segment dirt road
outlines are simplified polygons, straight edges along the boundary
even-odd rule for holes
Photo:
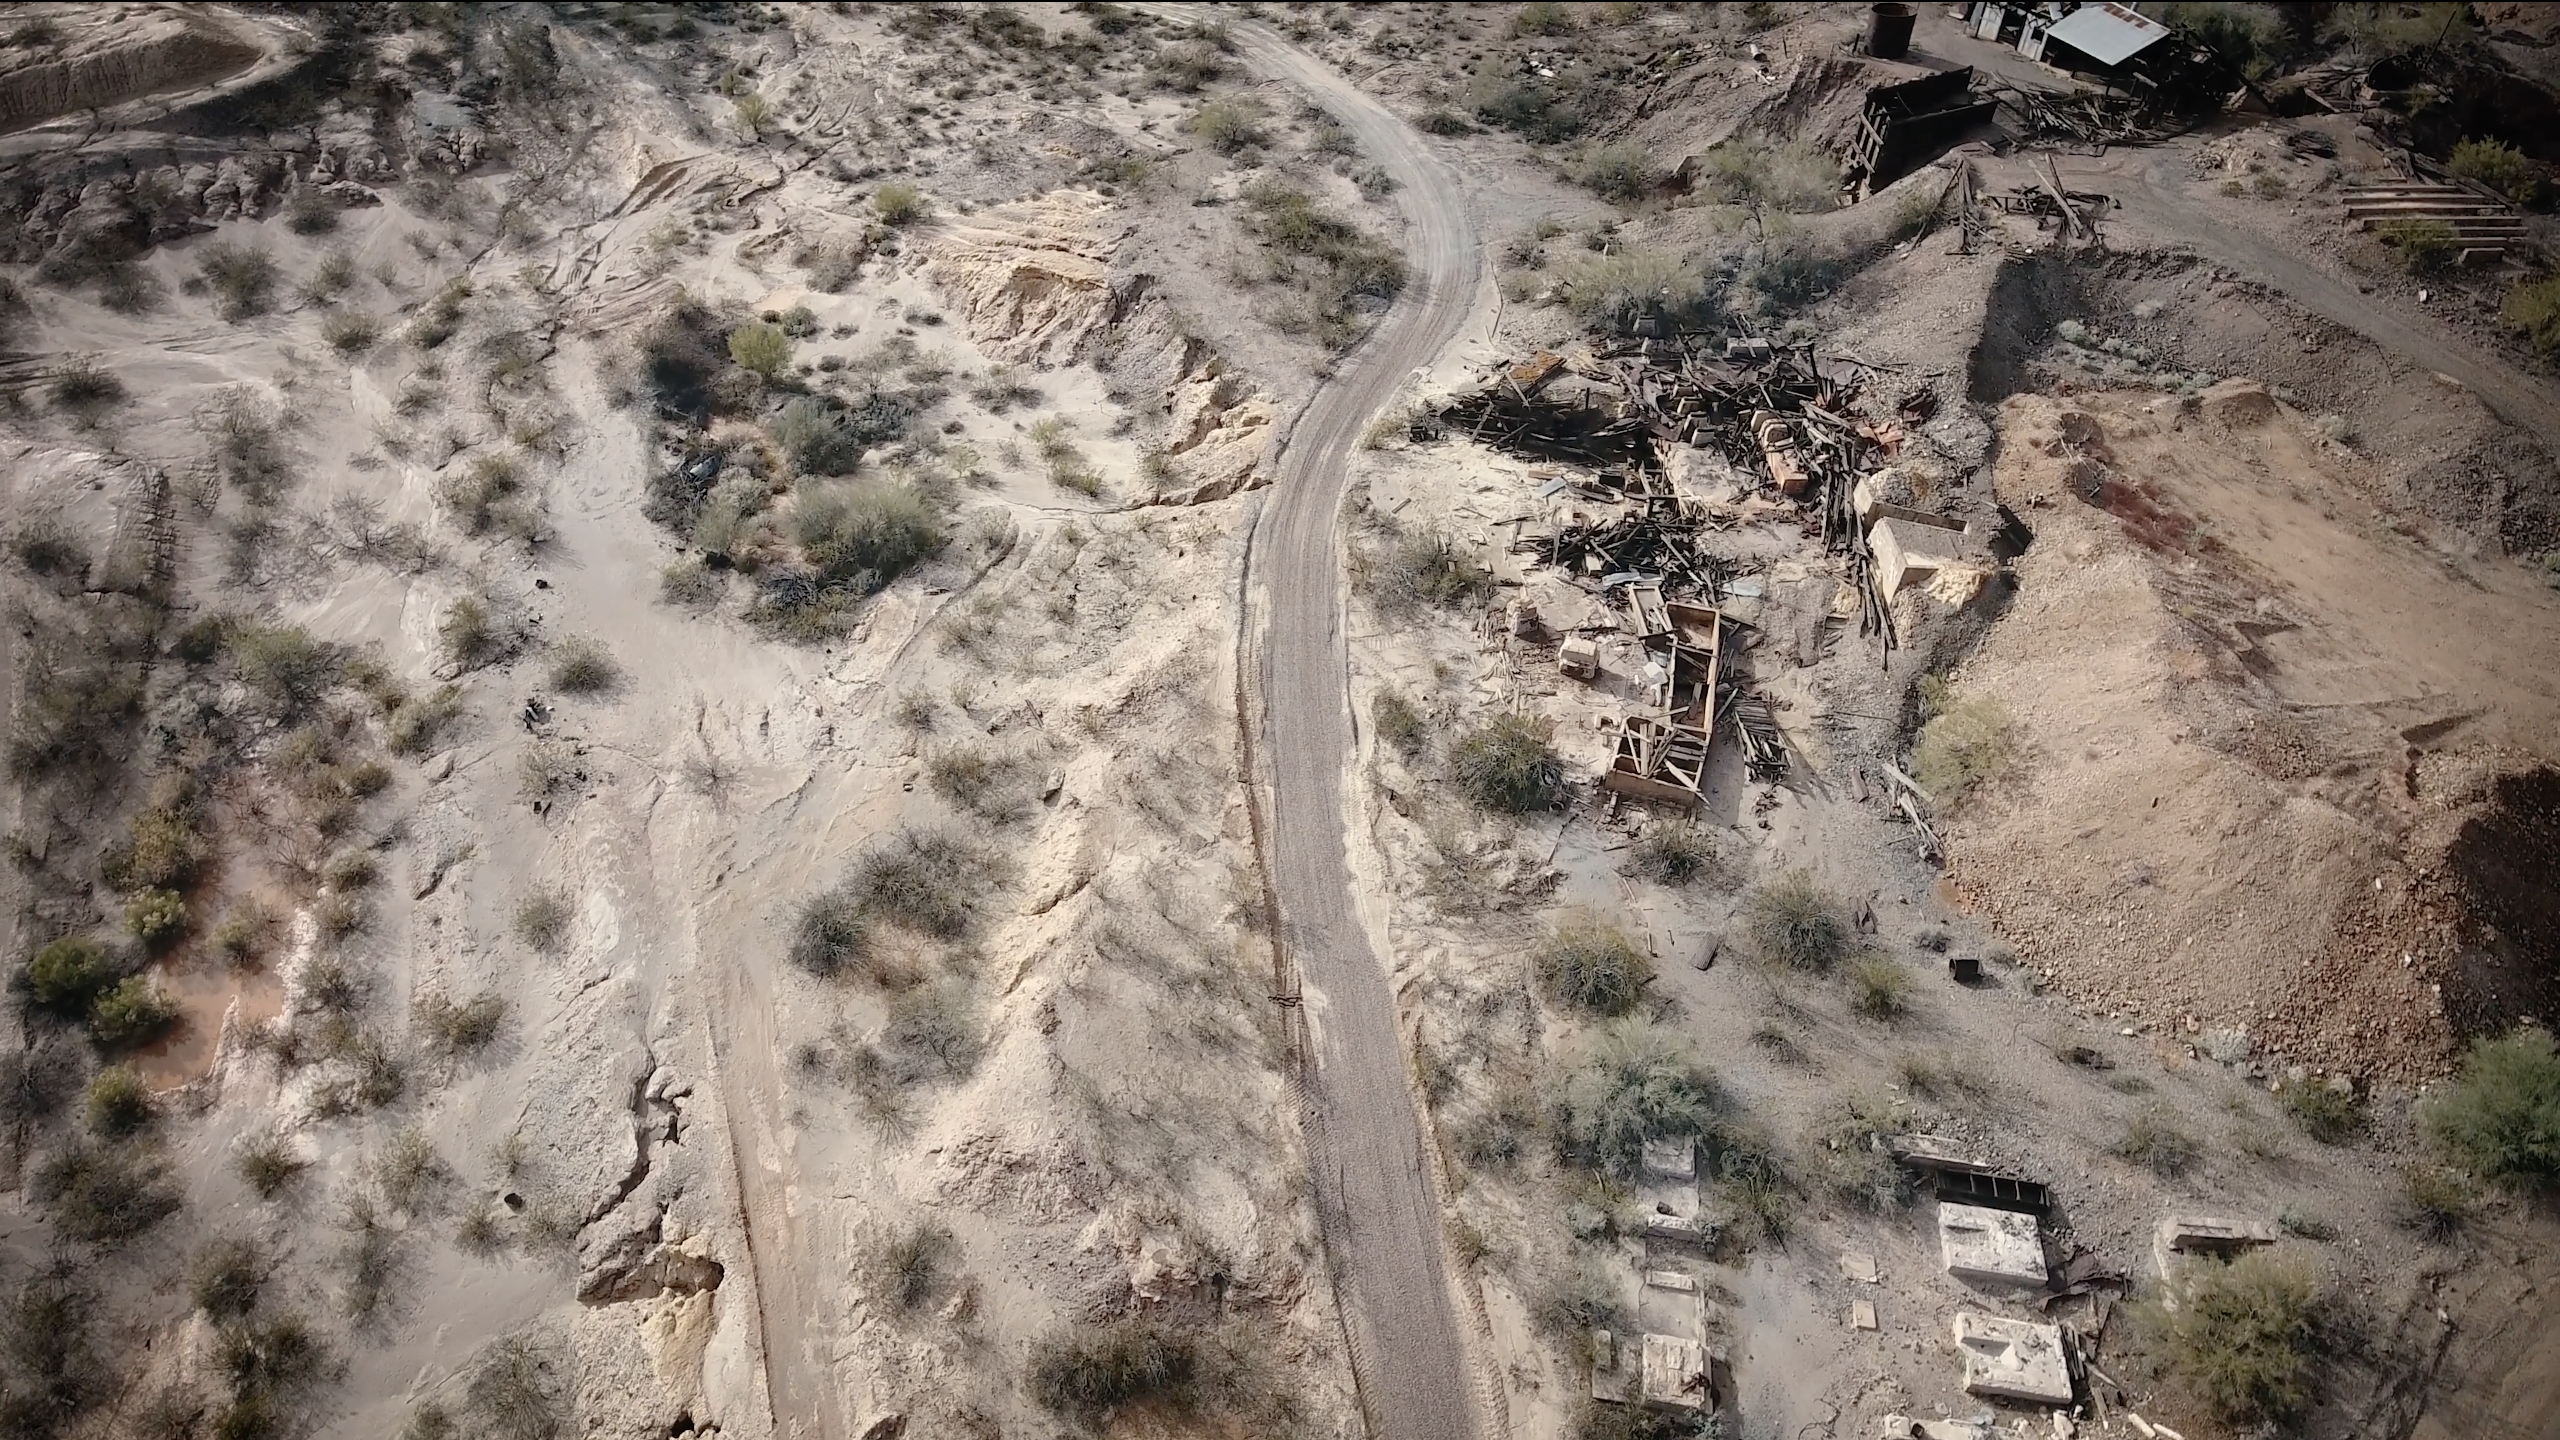
[[[1411,223],[1409,288],[1372,337],[1312,402],[1295,429],[1252,542],[1245,672],[1258,690],[1260,777],[1270,784],[1272,864],[1286,946],[1307,994],[1310,1040],[1304,1072],[1311,1169],[1370,1434],[1382,1440],[1455,1440],[1485,1431],[1443,1255],[1442,1231],[1397,1028],[1394,995],[1353,899],[1343,782],[1354,740],[1347,702],[1337,518],[1346,458],[1358,437],[1411,371],[1436,356],[1471,312],[1481,248],[1454,180],[1404,122],[1322,64],[1257,27],[1235,26],[1236,43],[1256,69],[1301,89],[1325,106],[1396,179]]]

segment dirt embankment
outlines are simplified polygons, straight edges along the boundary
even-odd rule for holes
[[[2252,384],[2228,381],[2198,402],[2131,392],[2005,403],[1997,487],[2038,536],[2019,564],[2020,597],[1958,679],[1962,690],[1990,695],[2013,717],[2014,768],[1951,827],[1950,879],[2050,981],[2076,997],[2190,1034],[2220,1029],[2293,1059],[2408,1080],[2438,1071],[2465,1036],[2550,1010],[2550,875],[2530,841],[2549,832],[2560,699],[2553,596],[2504,561],[2460,568],[2388,524],[2367,498],[2373,477]]]
[[[84,15],[81,22],[49,44],[15,46],[10,67],[0,71],[0,133],[26,128],[59,116],[214,81],[248,68],[266,55],[261,46],[208,15],[156,7],[110,6]],[[47,18],[49,24],[60,24],[59,15]]]

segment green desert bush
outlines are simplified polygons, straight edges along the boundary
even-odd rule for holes
[[[2430,1241],[2443,1242],[2451,1239],[2468,1220],[2475,1193],[2460,1173],[2441,1166],[2425,1164],[2411,1164],[2402,1171],[2403,1192],[2396,1214],[2397,1221]]]
[[[2510,292],[2503,303],[2502,312],[2507,320],[2521,331],[2539,353],[2547,357],[2560,354],[2560,275],[2518,283]]]
[[[1578,1162],[1622,1177],[1634,1174],[1645,1140],[1712,1134],[1720,1108],[1720,1091],[1714,1078],[1675,1032],[1630,1018],[1604,1031],[1566,1082],[1556,1106],[1557,1135],[1564,1154]]]
[[[2312,1400],[2312,1365],[2320,1332],[2319,1289],[2311,1270],[2296,1256],[2257,1250],[2226,1263],[2204,1261],[2191,1264],[2179,1283],[2176,1308],[2149,1307],[2145,1316],[2181,1383],[2222,1421],[2238,1427],[2285,1422],[2302,1412]]]
[[[908,825],[887,836],[858,861],[849,882],[851,892],[865,912],[936,938],[955,939],[967,933],[979,916],[990,893],[1009,880],[1010,867],[1002,857],[953,830]]]
[[[934,792],[963,811],[1000,824],[1020,817],[1028,808],[1029,798],[1020,782],[1023,766],[1018,757],[996,754],[978,746],[959,743],[939,751],[927,762],[927,780]]]
[[[1267,144],[1267,136],[1260,127],[1261,109],[1246,98],[1209,101],[1199,107],[1186,122],[1186,127],[1219,154],[1232,156],[1248,148]]]
[[[1783,212],[1813,212],[1834,208],[1839,197],[1841,174],[1837,161],[1806,137],[1779,139],[1744,133],[1706,151],[1696,181],[1710,198]]]
[[[148,976],[136,975],[125,978],[98,996],[89,1009],[88,1026],[92,1038],[104,1049],[115,1050],[141,1045],[169,1028],[178,1019],[179,1009]]]
[[[2305,1081],[2287,1085],[2279,1097],[2279,1105],[2303,1132],[2321,1144],[2334,1145],[2350,1140],[2366,1128],[2366,1109],[2354,1091],[2319,1082]]]
[[[729,356],[736,364],[771,382],[788,372],[792,352],[792,341],[779,326],[759,321],[740,326],[730,332],[727,343]]]
[[[1382,688],[1373,699],[1371,709],[1372,726],[1380,739],[1408,758],[1421,754],[1427,742],[1427,727],[1423,715],[1400,692]]]
[[[484,1049],[496,1040],[508,1009],[503,997],[493,992],[483,992],[459,1001],[435,992],[421,998],[413,1016],[430,1052],[449,1060]]]
[[[926,217],[930,207],[921,191],[911,184],[893,181],[879,187],[872,197],[873,209],[883,223],[894,227],[908,225]]]
[[[558,949],[566,937],[574,912],[569,897],[560,890],[537,887],[519,898],[511,917],[511,928],[518,939],[532,949],[547,953]]]
[[[1636,947],[1624,931],[1595,914],[1583,913],[1566,917],[1540,947],[1534,960],[1538,976],[1550,995],[1566,1005],[1610,1018],[1627,1014],[1639,1004],[1655,976],[1651,958]]]
[[[1462,734],[1449,751],[1450,774],[1469,799],[1481,809],[1498,813],[1521,814],[1552,808],[1565,792],[1561,764],[1552,749],[1553,723],[1541,717],[1505,712]]]
[[[1807,871],[1792,871],[1754,892],[1744,906],[1744,922],[1751,945],[1762,960],[1802,972],[1828,973],[1860,948],[1855,929],[1840,899],[1820,886]]]
[[[911,486],[887,481],[866,481],[814,489],[804,494],[793,518],[793,535],[824,584],[846,586],[860,594],[871,594],[916,565],[941,553],[950,537],[937,507]]]
[[[1890,1021],[1906,1013],[1911,982],[1909,973],[1901,964],[1887,957],[1870,955],[1851,961],[1849,977],[1852,1010],[1865,1018]]]
[[[93,425],[124,404],[130,393],[120,378],[94,361],[84,358],[74,358],[57,365],[46,378],[46,394],[55,407],[71,415],[80,423]]]
[[[575,636],[562,641],[552,649],[550,677],[553,688],[565,694],[594,695],[611,691],[620,684],[622,677],[618,664],[601,643],[589,637]]]
[[[1690,823],[1673,821],[1654,824],[1629,847],[1619,869],[1619,874],[1670,888],[1682,888],[1712,873],[1718,863],[1713,843],[1702,829]]]
[[[252,246],[225,242],[208,246],[200,261],[197,282],[214,293],[222,318],[236,322],[265,312],[271,305],[279,275],[275,262],[265,251]]]
[[[1559,87],[1542,85],[1521,77],[1489,75],[1480,76],[1466,89],[1465,100],[1475,120],[1510,131],[1541,144],[1569,141],[1583,129],[1584,118]]]
[[[127,899],[122,916],[125,930],[146,947],[159,948],[173,942],[186,932],[189,920],[185,898],[173,889],[145,888]]]
[[[2441,220],[2424,218],[2403,218],[2381,221],[2374,229],[2381,241],[2396,248],[2403,265],[2413,272],[2423,274],[2442,270],[2456,259],[2461,248],[2459,238],[2451,225]]]
[[[130,823],[126,838],[109,849],[102,867],[109,885],[124,893],[153,888],[182,889],[193,881],[208,852],[208,844],[183,807],[173,804],[155,806],[138,813]]]
[[[862,444],[845,424],[834,404],[811,396],[791,400],[768,424],[768,431],[803,475],[836,476],[852,471],[861,458]]]
[[[2453,1083],[2431,1096],[2419,1109],[2425,1132],[2471,1170],[2487,1180],[2522,1187],[2544,1184],[2560,1176],[2560,1050],[2547,1030],[2522,1026],[2502,1037],[2472,1041]]]
[[[1642,322],[1662,320],[1684,327],[1709,323],[1719,312],[1715,291],[1696,264],[1675,254],[1657,249],[1634,248],[1596,257],[1573,269],[1564,279],[1559,291],[1568,310],[1592,325],[1623,333],[1632,331]]]
[[[371,349],[379,340],[381,328],[378,318],[357,310],[335,310],[322,321],[321,332],[323,341],[338,355],[352,357]]]
[[[1655,178],[1655,169],[1650,155],[1641,145],[1620,143],[1600,147],[1588,153],[1576,167],[1574,179],[1580,184],[1607,199],[1622,203],[1639,200],[1651,189]]]
[[[467,1406],[478,1423],[473,1432],[497,1440],[555,1440],[567,1427],[568,1398],[553,1358],[521,1336],[510,1336],[494,1342],[479,1355],[465,1391]]]
[[[24,968],[24,984],[36,1003],[65,1014],[84,1015],[95,998],[119,979],[113,956],[104,945],[87,936],[68,936],[51,942],[35,951]]]
[[[1939,805],[1953,805],[1974,788],[1994,781],[2006,772],[2014,753],[2013,726],[2004,708],[1988,696],[1974,695],[1954,702],[1925,722],[1916,736],[1912,753],[1914,776]]]
[[[307,1167],[289,1139],[279,1132],[267,1131],[245,1136],[235,1147],[232,1156],[234,1172],[262,1199],[273,1199],[293,1183]]]
[[[114,1140],[131,1136],[148,1127],[156,1114],[149,1089],[138,1072],[127,1065],[107,1066],[92,1078],[85,1095],[85,1118],[91,1132]]]

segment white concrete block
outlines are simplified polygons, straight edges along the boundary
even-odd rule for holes
[[[1963,1389],[1970,1395],[2058,1406],[2071,1405],[2074,1394],[2060,1327],[1961,1312],[1954,1321],[1954,1338],[1964,1360]]]
[[[1942,1202],[1938,1207],[1943,1265],[1949,1274],[1972,1284],[2041,1290],[2048,1277],[2036,1216],[2010,1211]]]

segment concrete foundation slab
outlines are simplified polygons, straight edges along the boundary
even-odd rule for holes
[[[2074,1394],[2061,1328],[1972,1313],[1959,1313],[1954,1322],[1954,1339],[1964,1359],[1963,1389],[1970,1395],[2058,1406],[2071,1405]]]
[[[2048,1277],[2036,1216],[2018,1212],[1942,1202],[1938,1207],[1943,1264],[1948,1273],[1968,1283],[2007,1288],[2042,1289]]]

